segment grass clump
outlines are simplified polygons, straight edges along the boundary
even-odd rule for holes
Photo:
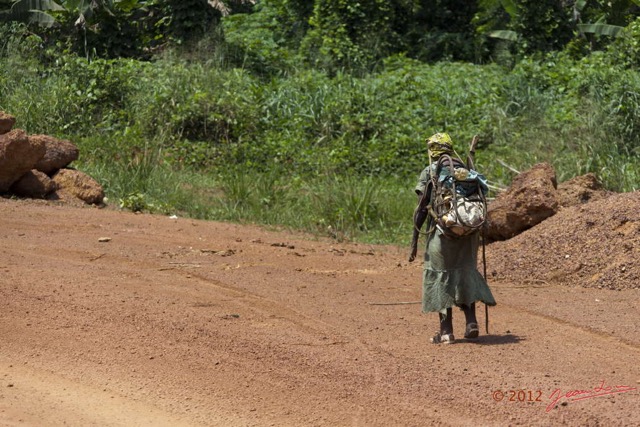
[[[640,181],[640,75],[635,67],[609,51],[579,60],[558,52],[542,58],[521,60],[509,69],[493,65],[444,62],[429,65],[399,57],[388,58],[378,73],[357,76],[338,71],[331,75],[312,69],[288,70],[287,75],[256,75],[245,69],[229,68],[218,59],[184,58],[171,54],[146,62],[129,59],[88,60],[60,52],[42,51],[37,37],[27,36],[18,28],[0,27],[0,109],[17,116],[18,126],[32,133],[44,133],[72,140],[80,147],[81,158],[73,165],[89,173],[103,185],[109,199],[123,208],[208,219],[282,226],[341,239],[377,242],[407,242],[411,233],[415,180],[427,162],[425,138],[436,132],[450,132],[461,155],[474,134],[480,137],[475,164],[496,186],[507,186],[514,175],[504,164],[522,171],[541,161],[552,163],[561,181],[593,171],[611,191],[634,191]]]

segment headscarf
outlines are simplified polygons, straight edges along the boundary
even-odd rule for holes
[[[447,133],[436,133],[427,139],[427,145],[429,157],[434,161],[438,159],[441,155],[446,154],[453,156],[455,152],[454,150],[452,141],[450,137]]]

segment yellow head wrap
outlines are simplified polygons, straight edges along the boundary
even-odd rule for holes
[[[454,155],[454,150],[452,141],[450,137],[447,133],[436,133],[427,139],[427,143],[428,151],[429,155],[432,160],[436,160],[443,154]]]

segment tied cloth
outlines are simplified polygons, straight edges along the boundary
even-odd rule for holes
[[[453,148],[453,144],[451,138],[447,133],[436,133],[427,139],[427,145],[429,157],[434,161],[444,154],[449,154],[447,155],[453,156],[455,152]]]

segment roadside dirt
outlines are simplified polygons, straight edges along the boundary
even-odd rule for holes
[[[487,246],[489,281],[499,306],[490,309],[490,330],[473,343],[460,339],[453,345],[434,346],[427,341],[436,328],[437,315],[419,313],[421,262],[407,263],[408,248],[347,244],[254,227],[139,214],[45,202],[0,199],[0,426],[403,426],[482,425],[640,426],[640,293],[637,270],[640,229],[640,196],[632,193],[566,210],[509,241]],[[455,335],[462,337],[464,327],[461,312],[454,312]],[[479,306],[479,320],[484,324],[484,306]]]

